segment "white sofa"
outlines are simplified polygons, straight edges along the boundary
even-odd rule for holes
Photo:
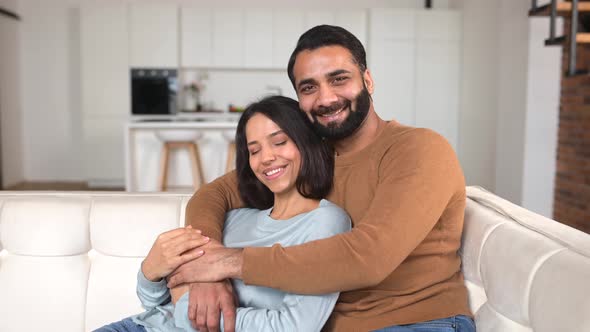
[[[135,294],[135,276],[140,263],[158,233],[184,224],[184,210],[190,196],[180,194],[76,193],[0,192],[0,332],[46,331],[88,331],[142,310]],[[469,187],[462,252],[464,272],[478,331],[551,331],[590,331],[590,236],[521,208],[479,188]]]

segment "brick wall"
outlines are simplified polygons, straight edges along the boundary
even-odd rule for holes
[[[554,219],[583,231],[590,233],[590,74],[571,77],[566,76],[569,60],[569,39],[563,49],[561,89],[559,118],[557,162],[557,172],[555,182],[554,207]],[[577,69],[590,70],[590,44],[578,44],[577,57]],[[564,30],[569,36],[570,26],[569,19],[565,21]]]

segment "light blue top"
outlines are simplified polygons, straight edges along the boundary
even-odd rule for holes
[[[232,210],[226,214],[223,242],[226,247],[268,247],[277,243],[283,246],[290,246],[328,237],[351,229],[351,220],[344,210],[327,200],[322,200],[318,208],[287,220],[275,220],[270,217],[271,210],[243,209]],[[236,313],[236,331],[319,331],[330,315],[337,300],[338,293],[326,294],[321,296],[301,295],[293,294],[265,287],[245,285],[241,280],[233,280],[233,286],[239,300],[239,306]],[[143,326],[149,331],[194,331],[188,319],[188,293],[184,294],[174,306],[171,302],[170,294],[165,281],[153,282],[146,279],[140,269],[138,276],[137,294],[146,312],[132,317],[135,322]]]

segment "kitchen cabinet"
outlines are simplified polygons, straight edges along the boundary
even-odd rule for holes
[[[273,25],[272,25],[274,33],[272,42],[273,46],[273,56],[272,67],[282,69],[286,68],[291,54],[296,45],[298,39],[305,30],[304,19],[304,12],[299,10],[288,10],[275,10],[273,14]]]
[[[215,10],[213,13],[213,41],[212,45],[213,55],[213,67],[238,68],[243,66],[244,40],[244,18],[243,11],[238,9],[226,9],[222,10]]]
[[[181,55],[180,59],[182,67],[208,67],[212,65],[213,52],[212,51],[212,11],[208,9],[185,6],[187,7],[181,7],[180,14],[180,37]]]
[[[128,115],[130,106],[129,65],[127,14],[127,5],[107,4],[85,4],[80,11],[80,48],[81,70],[81,97],[83,114],[102,115]]]
[[[445,137],[456,150],[458,145],[458,124],[462,46],[461,37],[461,13],[453,11],[428,11],[416,10],[372,9],[370,13],[370,37],[368,53],[369,68],[375,82],[375,91],[373,97],[377,113],[384,119],[394,119],[402,123],[413,126],[431,128]]]
[[[272,10],[266,9],[254,9],[248,10],[244,13],[244,67],[249,68],[266,68],[273,63],[273,48],[272,44],[275,34],[274,30],[267,28],[273,26],[274,20]]]
[[[158,68],[167,67],[174,68],[178,67],[178,8],[176,4],[153,3],[137,3],[129,4],[130,60],[132,67],[145,67]]]
[[[180,16],[181,66],[191,68],[201,68],[205,67],[239,69],[285,69],[292,52],[300,35],[309,28],[319,24],[333,24],[340,25],[350,30],[364,43],[366,39],[367,12],[363,10],[312,10],[308,11],[287,9],[210,9],[187,6],[182,6]]]
[[[403,10],[384,9],[371,11],[370,38],[367,50],[368,66],[375,82],[375,89],[373,97],[377,113],[384,119],[394,119],[408,125],[415,125],[414,97],[415,91],[415,16],[413,11]]]
[[[81,112],[82,131],[84,152],[84,173],[91,184],[104,185],[121,185],[124,176],[123,161],[123,125],[130,111],[129,58],[128,8],[125,4],[86,2],[80,9],[80,20]]]
[[[462,53],[461,40],[461,14],[457,12],[419,12],[416,17],[417,24],[416,39],[416,57],[415,126],[431,128],[445,137],[455,149],[457,149],[458,139],[459,104],[461,77],[461,57]]]

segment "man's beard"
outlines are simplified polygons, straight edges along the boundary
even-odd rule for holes
[[[321,136],[330,140],[339,140],[350,136],[358,130],[368,115],[371,99],[370,94],[365,86],[355,99],[356,110],[351,110],[352,100],[337,101],[328,107],[321,107],[316,111],[312,111],[311,114],[314,121],[312,123],[315,131]],[[340,109],[345,109],[349,109],[348,117],[340,124],[335,121],[333,122],[329,122],[326,127],[318,121],[318,117],[324,114],[328,114]]]

